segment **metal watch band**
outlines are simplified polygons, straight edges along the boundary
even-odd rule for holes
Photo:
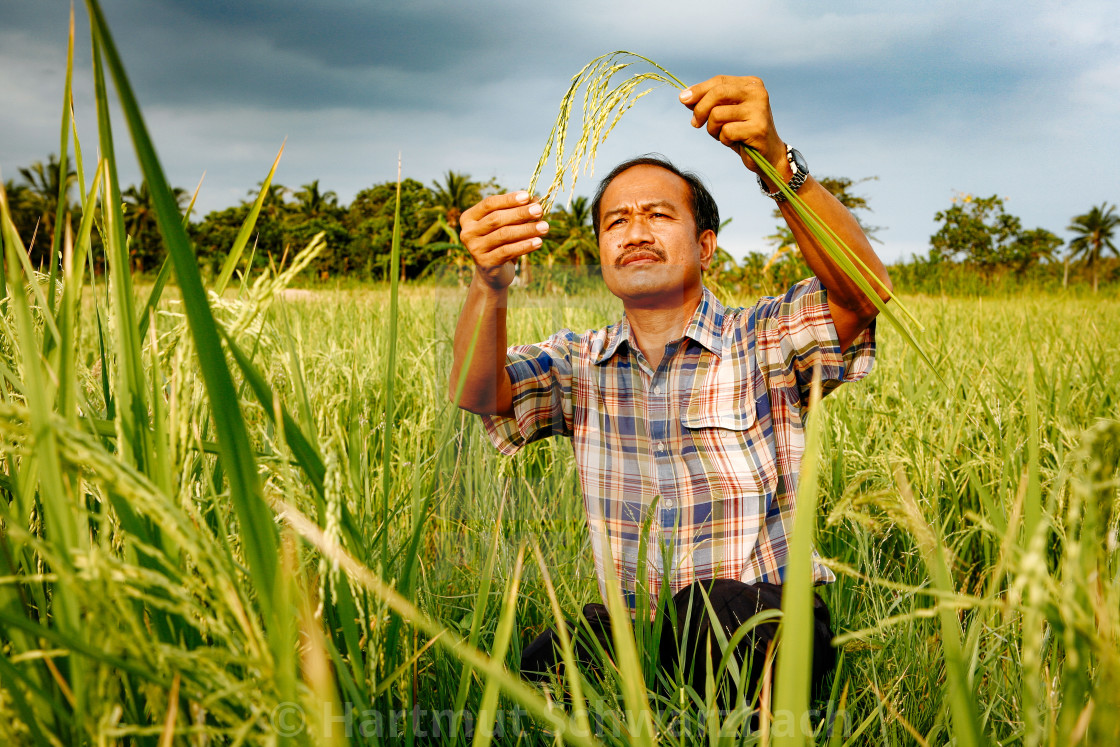
[[[793,168],[794,174],[790,181],[786,185],[791,191],[796,192],[804,183],[809,175],[808,171],[803,171],[798,168],[795,162],[793,154],[793,148],[787,145],[787,160]],[[779,203],[786,201],[787,197],[780,189],[773,192],[769,192],[761,175],[756,175],[760,189],[763,194]]]

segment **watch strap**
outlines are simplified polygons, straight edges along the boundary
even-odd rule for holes
[[[794,174],[786,186],[792,191],[795,192],[803,185],[809,175],[808,171],[803,171],[798,168],[793,155],[793,148],[787,145],[786,157],[793,170]],[[769,192],[761,175],[756,175],[760,189],[763,194],[779,203],[786,201],[787,197],[780,189],[773,192]]]

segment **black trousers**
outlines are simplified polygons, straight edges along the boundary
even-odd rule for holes
[[[671,680],[679,667],[696,692],[704,695],[709,667],[714,675],[722,656],[719,642],[712,630],[712,620],[699,589],[703,588],[726,638],[730,640],[739,627],[759,611],[781,607],[782,586],[768,583],[746,584],[728,578],[695,582],[676,593],[669,603],[675,611],[676,626],[668,609],[662,609],[655,624],[661,625],[659,664]],[[574,655],[581,667],[593,669],[597,658],[588,636],[594,636],[599,646],[609,654],[613,648],[608,611],[603,604],[588,604],[582,609],[587,625],[566,624],[574,642]],[[558,638],[554,630],[548,628],[523,651],[520,667],[523,677],[533,680],[544,680],[552,673],[561,674],[563,668]],[[835,668],[836,654],[831,642],[830,614],[823,600],[814,596],[813,678],[814,692],[821,696],[824,679]],[[777,631],[777,622],[766,622],[754,628],[736,647],[738,662],[750,660],[750,678],[745,695],[750,698],[764,674],[766,655]],[[735,702],[734,684],[728,679],[720,699],[723,706]],[[710,640],[711,659],[707,655]]]

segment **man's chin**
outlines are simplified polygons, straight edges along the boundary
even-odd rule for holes
[[[680,272],[672,272],[674,268],[661,261],[640,264],[634,263],[614,268],[608,273],[604,272],[604,279],[609,290],[626,304],[641,306],[651,305],[662,306],[670,306],[683,302],[689,294],[689,284]]]

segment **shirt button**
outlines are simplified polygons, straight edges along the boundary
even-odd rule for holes
[[[663,500],[663,508],[668,509],[673,509],[673,501],[667,498]]]
[[[657,446],[658,451],[664,451],[664,446],[663,442],[659,442],[658,441]]]
[[[661,395],[661,387],[659,386],[655,386],[654,390],[655,394]]]

